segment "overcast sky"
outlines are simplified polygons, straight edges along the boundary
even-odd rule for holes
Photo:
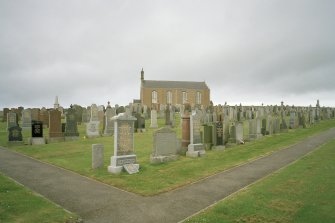
[[[317,0],[284,0],[204,1],[161,1],[153,0],[115,1],[111,0],[101,1],[41,0],[37,1],[25,0],[0,0],[0,107],[52,107],[57,94],[61,105],[67,107],[71,104],[79,104],[85,106],[95,103],[99,105],[108,103],[124,105],[140,97],[140,71],[143,66],[146,80],[158,80],[206,81],[211,91],[211,100],[216,104],[227,102],[230,106],[241,102],[246,105],[279,104],[283,100],[286,105],[315,105],[318,98],[322,106],[335,106],[335,1]]]

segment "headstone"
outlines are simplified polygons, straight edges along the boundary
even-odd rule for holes
[[[77,140],[79,137],[79,133],[78,131],[76,119],[74,109],[73,111],[72,104],[68,110],[67,109],[66,117],[66,121],[65,130],[64,134],[66,142],[68,140]]]
[[[290,112],[290,128],[293,129],[294,129],[296,125],[295,120],[295,112],[291,111],[293,112]]]
[[[56,142],[63,141],[64,139],[63,133],[62,130],[61,116],[61,112],[53,109],[49,111],[49,142]]]
[[[100,136],[99,129],[100,122],[99,119],[99,112],[98,108],[96,104],[92,104],[91,107],[91,118],[89,122],[87,123],[86,124],[86,136],[89,138],[98,137]]]
[[[151,163],[160,163],[169,161],[177,159],[178,145],[176,133],[171,128],[167,127],[163,127],[153,133],[153,150],[150,159]]]
[[[183,115],[182,113],[182,122],[181,120],[182,126],[182,148],[188,148],[188,146],[190,143],[190,117],[188,113],[184,113]]]
[[[224,127],[222,122],[220,121],[215,123],[214,124],[213,141],[213,149],[216,150],[221,150],[225,149],[224,143],[225,143]]]
[[[99,121],[99,113],[98,108],[96,104],[92,104],[91,107],[91,112],[90,112],[91,114],[90,121]]]
[[[201,141],[201,116],[197,109],[192,113],[192,114],[190,118],[190,143],[188,146],[188,151],[186,152],[186,156],[191,157],[199,157],[205,155],[205,150],[204,146]]]
[[[43,107],[40,112],[39,114],[39,118],[38,120],[42,121],[44,126],[47,128],[49,128],[49,114],[47,110]]]
[[[213,144],[214,144],[214,139],[215,141],[213,134],[215,130],[215,128],[213,124],[207,123],[208,124],[204,124],[203,129],[204,129],[203,134],[203,142],[206,148],[207,149],[211,149]]]
[[[104,161],[104,146],[101,144],[92,144],[92,169],[96,169],[102,167],[103,167]]]
[[[15,143],[16,142],[22,143],[23,141],[22,132],[22,128],[21,128],[18,126],[13,126],[8,129],[9,136],[8,134],[8,140],[10,143],[13,142]]]
[[[108,105],[105,112],[105,121],[104,136],[109,136],[113,135],[114,129],[114,121],[112,119],[116,114],[114,109],[112,109],[109,102],[108,101]]]
[[[34,108],[32,109],[31,110],[31,120],[36,121],[40,120],[39,119],[40,114],[39,116],[40,110],[38,108]]]
[[[22,128],[25,129],[31,129],[31,123],[32,119],[31,114],[31,109],[24,109],[22,113]]]
[[[171,126],[170,114],[171,114],[170,108],[169,104],[167,107],[166,105],[165,114],[165,125]]]
[[[8,114],[10,110],[8,109],[10,108],[4,108],[3,111],[3,118],[2,122],[6,122],[7,120],[7,112]]]
[[[125,113],[121,113],[118,115],[113,117],[114,123],[114,156],[111,157],[111,163],[108,167],[108,171],[112,173],[120,173],[124,165],[129,164],[135,164],[139,166],[136,162],[136,156],[134,152],[134,123],[136,118]]]
[[[7,112],[7,129],[12,128],[10,127],[18,126],[18,123],[17,114],[13,112],[9,112],[8,114]]]
[[[243,135],[243,123],[241,122],[234,122],[230,129],[230,134],[231,138],[229,139],[231,143],[238,144],[244,144]]]
[[[32,134],[31,143],[33,145],[45,144],[45,140],[43,136],[43,122],[39,121],[32,121],[31,136]]]
[[[151,121],[150,128],[156,128],[158,127],[157,120],[157,111],[153,109],[151,111]]]

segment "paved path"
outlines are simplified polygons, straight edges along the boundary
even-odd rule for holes
[[[100,183],[77,174],[54,166],[43,163],[0,147],[0,171],[10,177],[67,209],[78,214],[87,222],[178,222],[220,200],[248,185],[277,170],[282,167],[287,165],[313,150],[322,144],[334,138],[335,138],[335,127],[318,135],[308,138],[302,142],[285,149],[235,168],[233,168],[190,185],[159,195],[151,197],[144,197],[123,191],[111,186]]]

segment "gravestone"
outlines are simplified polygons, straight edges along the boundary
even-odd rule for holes
[[[203,142],[204,144],[206,149],[211,149],[213,144],[214,144],[214,139],[213,132],[215,131],[214,129],[214,125],[209,123],[203,125]]]
[[[40,118],[39,112],[40,114],[40,109],[36,108],[32,108],[34,109],[31,109],[31,120],[34,121],[39,121],[39,116]]]
[[[45,140],[43,136],[43,122],[39,121],[32,121],[31,134],[32,135],[31,142],[32,145],[36,145],[45,144]]]
[[[135,167],[139,168],[139,166],[136,162],[136,156],[134,152],[134,123],[136,118],[125,113],[121,113],[118,115],[113,117],[114,123],[114,154],[111,158],[111,163],[108,167],[108,171],[116,174],[122,171],[124,165],[129,164],[135,164]]]
[[[89,138],[99,137],[100,136],[99,129],[100,122],[99,119],[99,113],[98,108],[96,104],[92,104],[91,107],[91,118],[89,122],[87,123],[86,124],[86,136]]]
[[[96,169],[102,167],[103,167],[104,161],[104,146],[101,144],[92,144],[92,169]]]
[[[153,149],[152,153],[150,157],[150,162],[153,163],[158,163],[167,162],[173,160],[175,160],[179,157],[177,156],[178,144],[177,137],[175,131],[168,127],[163,127],[153,133]]]
[[[213,140],[213,147],[211,147],[215,150],[224,150],[225,148],[224,144],[225,142],[224,127],[222,122],[220,121],[215,123],[214,123]]]
[[[151,121],[150,128],[156,128],[158,127],[157,120],[157,111],[153,109],[152,111],[151,109]]]
[[[7,112],[7,130],[12,127],[17,126],[18,126],[18,123],[17,114],[13,112],[9,112],[8,114]]]
[[[47,128],[49,128],[49,114],[47,110],[43,107],[40,112],[39,114],[39,118],[38,120],[42,121],[44,126]]]
[[[14,143],[18,142],[19,143],[23,143],[22,130],[23,129],[18,126],[13,126],[8,129],[8,139],[9,143]]]
[[[90,117],[90,121],[99,121],[99,113],[98,108],[96,104],[92,104],[91,107],[91,112],[90,110],[91,115]]]
[[[197,108],[192,114],[190,117],[190,144],[188,145],[188,149],[186,153],[186,156],[191,157],[199,157],[205,155],[205,150],[204,146],[201,141],[201,115],[198,111]]]
[[[114,121],[112,119],[116,114],[115,115],[115,110],[112,109],[110,105],[110,102],[108,102],[108,105],[105,112],[105,123],[104,132],[104,136],[109,136],[113,135],[114,129]]]
[[[243,135],[243,122],[235,122],[234,124],[233,122],[230,128],[230,140],[229,138],[230,143],[237,144],[244,144]]]
[[[49,142],[55,142],[64,141],[64,138],[62,130],[61,116],[61,112],[53,109],[49,111]]]
[[[6,122],[7,120],[7,112],[8,114],[10,110],[8,109],[10,108],[4,108],[3,111],[3,118],[2,122]]]
[[[77,126],[77,120],[76,122],[75,112],[72,107],[72,104],[68,110],[67,109],[66,117],[66,121],[65,130],[64,134],[65,138],[66,141],[71,140],[76,140],[79,138],[79,134]]]
[[[24,109],[22,113],[22,128],[25,129],[31,129],[31,123],[32,119],[31,114],[31,109]]]
[[[167,105],[165,111],[165,125],[171,126],[170,113],[171,115],[170,107],[171,106]]]
[[[296,125],[295,120],[295,112],[290,112],[290,128],[293,129],[294,129]]]

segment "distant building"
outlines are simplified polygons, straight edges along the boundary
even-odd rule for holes
[[[157,109],[161,105],[171,105],[180,106],[188,102],[192,107],[197,106],[201,107],[202,106],[206,107],[210,105],[210,90],[205,82],[181,81],[170,81],[148,80],[144,80],[144,72],[142,68],[141,75],[141,83],[140,98],[142,105],[145,105],[151,108],[156,107]]]

